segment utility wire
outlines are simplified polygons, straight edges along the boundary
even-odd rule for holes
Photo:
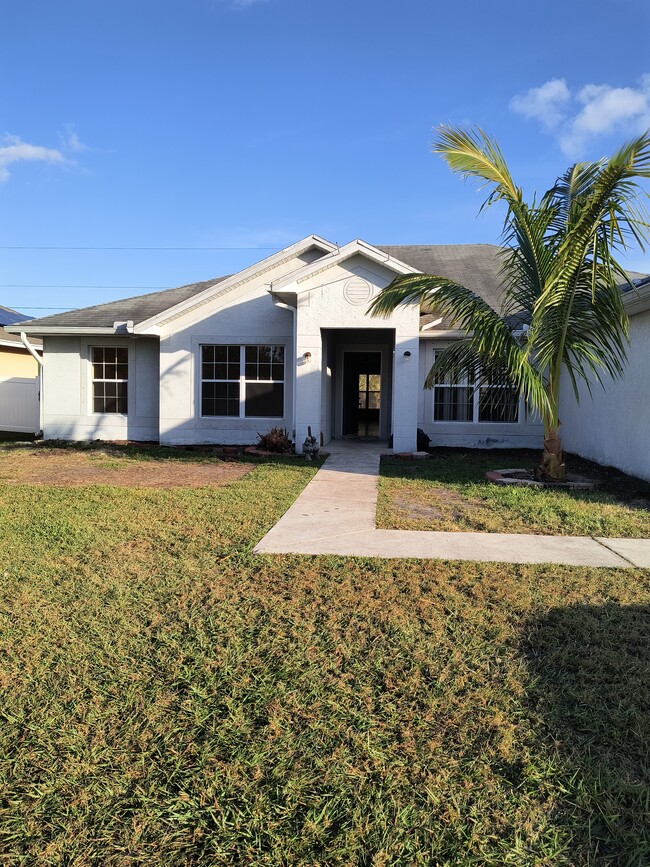
[[[20,307],[21,311],[26,310],[74,310],[74,307],[30,307],[29,305],[21,304]]]
[[[32,251],[36,250],[85,251],[257,251],[279,251],[281,247],[169,247],[147,246],[36,246],[14,245],[0,245],[0,250],[21,250]]]
[[[163,290],[169,288],[168,286],[127,286],[105,285],[77,284],[21,284],[12,283],[8,284],[0,284],[0,288],[17,288],[24,289],[28,288],[77,289],[100,289],[107,290],[111,289],[124,290]]]

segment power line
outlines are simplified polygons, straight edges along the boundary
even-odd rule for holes
[[[22,289],[29,288],[76,289],[131,290],[163,290],[169,288],[168,286],[126,286],[104,285],[74,284],[21,284],[11,283],[9,284],[0,284],[0,288],[18,288]]]
[[[30,307],[29,305],[22,304],[18,305],[21,310],[74,310],[74,307]],[[9,307],[13,306],[10,303]]]
[[[14,245],[1,245],[0,250],[19,250],[32,251],[36,250],[61,251],[277,251],[283,248],[277,246],[271,247],[186,247],[138,246],[36,246]]]

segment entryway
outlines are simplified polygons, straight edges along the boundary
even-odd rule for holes
[[[381,405],[381,352],[343,351],[343,394],[342,433],[344,437],[379,438],[381,429],[380,421]]]
[[[392,431],[392,416],[395,336],[393,329],[321,329],[322,339],[321,427],[325,447],[331,440],[343,439],[372,442],[387,441]]]

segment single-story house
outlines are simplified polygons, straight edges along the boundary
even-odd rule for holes
[[[417,427],[427,432],[433,445],[484,447],[539,447],[543,429],[518,399],[495,386],[444,382],[427,391],[422,387],[436,351],[461,336],[443,319],[412,304],[399,308],[386,320],[368,314],[368,304],[396,275],[417,272],[440,274],[469,286],[499,310],[501,295],[497,246],[488,245],[372,245],[357,239],[341,247],[318,236],[310,236],[233,275],[38,319],[13,328],[44,339],[43,425],[45,438],[159,441],[163,444],[247,444],[275,425],[287,429],[299,448],[310,428],[323,444],[340,437],[392,437],[395,451],[415,451]]]
[[[39,363],[23,343],[19,335],[7,331],[7,327],[30,319],[30,317],[9,308],[0,305],[0,431],[37,433],[40,429],[39,392]],[[37,355],[42,352],[41,340],[34,339],[31,343]]]

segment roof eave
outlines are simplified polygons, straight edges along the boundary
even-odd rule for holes
[[[448,338],[459,339],[467,336],[467,332],[459,329],[441,329],[439,330],[423,331],[422,329],[419,333],[419,337],[424,339]]]
[[[639,288],[631,289],[624,293],[623,298],[624,306],[628,315],[629,316],[650,310],[650,283]]]
[[[117,336],[123,336],[129,333],[124,330],[119,330],[114,327],[84,326],[23,326],[17,325],[15,326],[6,326],[6,330],[10,333],[20,334],[22,332],[27,334],[44,335],[42,336],[67,335],[74,336],[88,334],[97,334]]]

